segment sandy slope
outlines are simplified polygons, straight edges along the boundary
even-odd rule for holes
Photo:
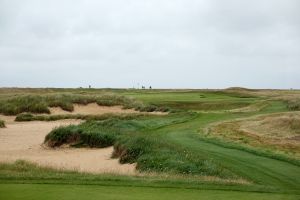
[[[93,115],[99,115],[107,113],[141,113],[138,111],[133,110],[135,109],[122,109],[122,106],[110,106],[112,107],[106,106],[99,106],[99,105],[95,103],[93,103],[86,105],[74,104],[74,111],[72,112],[70,112],[63,110],[59,107],[55,107],[49,108],[50,112],[55,115],[64,114],[74,114]]]
[[[31,122],[13,122],[11,118],[0,116],[0,118],[6,120],[6,124],[7,128],[0,129],[0,162],[12,162],[19,159],[28,160],[43,166],[50,166],[55,168],[59,168],[75,170],[86,172],[101,173],[135,174],[135,165],[125,164],[123,165],[119,164],[117,159],[111,159],[110,157],[113,149],[112,147],[101,149],[79,149],[69,148],[49,149],[43,146],[42,145],[45,135],[50,132],[53,128],[61,125],[76,124],[81,122],[78,120],[66,120],[46,122],[33,121]]]

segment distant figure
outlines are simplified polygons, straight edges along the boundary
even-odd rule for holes
[[[150,85],[149,89],[151,90],[152,88]]]
[[[91,87],[91,85],[89,85],[89,90]]]
[[[142,86],[142,89],[145,89],[145,86]]]

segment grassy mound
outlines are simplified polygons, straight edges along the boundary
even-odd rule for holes
[[[295,113],[290,113],[292,114],[283,114],[279,116],[271,116],[266,118],[262,120],[260,126],[257,128],[261,128],[261,132],[269,132],[269,134],[273,134],[273,135],[285,137],[291,135],[295,135],[300,134],[300,115]]]
[[[293,99],[295,100],[290,100],[286,103],[289,104],[287,106],[289,110],[296,111],[300,111],[300,100],[298,99]]]
[[[148,116],[148,114],[146,113],[128,113],[130,114],[120,113],[114,114],[110,113],[98,115],[92,115],[74,114],[76,115],[71,114],[57,115],[34,115],[30,113],[21,113],[16,116],[15,121],[20,121],[18,122],[25,121],[53,121],[67,119],[72,119],[91,120],[103,120],[111,118],[122,119],[133,119],[141,117]]]
[[[112,106],[121,105],[124,109],[128,109],[133,108],[140,111],[144,111],[148,112],[159,111],[165,112],[169,109],[152,105],[146,105],[129,97],[122,96],[114,94],[88,95],[70,94],[54,94],[50,95],[24,95],[7,98],[1,99],[0,104],[0,113],[7,115],[15,115],[26,112],[31,113],[50,113],[49,107],[59,107],[67,111],[73,111],[74,109],[73,104],[80,104],[85,105],[91,103],[96,103],[101,106]]]
[[[67,144],[78,147],[82,146],[95,147],[105,147],[114,145],[114,150],[113,157],[118,157],[121,163],[137,163],[137,169],[141,171],[154,172],[161,172],[178,174],[183,174],[204,175],[224,177],[234,177],[234,174],[222,167],[205,156],[194,155],[193,153],[183,149],[165,140],[160,136],[155,136],[155,130],[152,134],[150,130],[154,130],[166,124],[175,122],[172,116],[165,119],[153,117],[151,118],[125,120],[115,119],[109,119],[101,121],[88,121],[76,126],[72,125],[65,127],[60,127],[53,130],[46,136],[45,141],[46,144],[51,147],[55,147]],[[178,117],[176,120],[183,120]],[[150,128],[148,124],[152,124]]]
[[[85,122],[78,126],[72,125],[65,127],[59,127],[54,129],[46,136],[45,141],[46,144],[51,147],[56,147],[60,146],[64,144],[69,144],[75,146],[102,147],[112,146],[116,140],[116,138],[119,133],[114,129],[111,126],[114,120],[108,120],[100,122]]]
[[[299,159],[300,153],[300,145],[299,141],[300,135],[300,114],[296,112],[289,112],[291,113],[270,114],[241,120],[237,120],[222,122],[210,127],[209,136],[227,140],[229,140],[235,143],[239,143],[243,144],[247,146],[256,147],[286,155],[289,157]]]

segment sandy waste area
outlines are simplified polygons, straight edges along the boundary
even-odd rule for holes
[[[113,149],[113,147],[99,149],[93,148],[57,148],[53,149],[43,145],[44,137],[54,128],[63,125],[78,124],[82,121],[78,120],[63,120],[46,122],[42,121],[21,122],[14,122],[14,117],[0,115],[0,119],[4,120],[6,124],[6,128],[0,128],[0,162],[13,162],[20,159],[32,162],[42,166],[52,167],[59,169],[74,170],[82,172],[99,173],[129,174],[132,175],[137,173],[135,169],[135,164],[120,164],[117,159],[112,159],[111,156]],[[129,112],[129,111],[114,107],[105,107],[98,108],[93,105],[91,106],[81,106],[75,107],[75,112],[82,114],[91,114],[89,111],[93,112],[93,114],[102,114],[96,111],[102,110],[108,113],[108,109],[113,108],[112,112],[119,111]],[[57,107],[55,111],[51,110],[56,115],[58,111]]]

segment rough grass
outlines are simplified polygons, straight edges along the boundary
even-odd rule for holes
[[[287,103],[288,105],[287,104],[288,109],[292,110],[293,111],[300,111],[300,99],[295,99],[287,101]]]
[[[74,111],[73,103],[85,105],[91,103],[96,103],[101,106],[112,106],[121,105],[125,109],[134,108],[135,110],[148,112],[159,111],[166,112],[170,110],[164,107],[160,107],[152,105],[146,105],[141,102],[129,97],[122,96],[115,94],[88,95],[75,94],[54,94],[50,95],[21,95],[13,97],[2,98],[0,101],[0,113],[7,115],[15,115],[26,112],[35,113],[50,113],[49,107],[59,107],[67,111]]]
[[[300,144],[299,140],[300,128],[300,122],[299,113],[283,113],[279,114],[270,114],[257,117],[253,118],[249,118],[242,120],[235,120],[216,124],[211,127],[209,131],[209,136],[212,136],[227,140],[230,140],[236,143],[241,143],[249,146],[262,148],[266,150],[272,150],[273,152],[277,152],[281,154],[285,154],[290,157],[295,158],[300,158]]]
[[[174,109],[187,110],[199,110],[208,111],[225,110],[229,110],[244,107],[248,106],[251,104],[248,102],[238,102],[222,101],[202,102],[176,101],[171,101],[169,102],[163,102],[163,105],[167,105],[169,107]]]
[[[134,119],[142,117],[149,116],[149,114],[145,113],[133,113],[125,114],[119,113],[121,114],[115,114],[109,113],[98,115],[86,115],[78,114],[72,115],[74,114],[53,115],[34,115],[30,113],[21,113],[16,116],[15,121],[53,121],[67,119],[72,119],[91,120],[103,120],[111,118],[124,119]]]
[[[60,146],[64,144],[69,144],[75,146],[77,146],[100,147],[98,148],[112,146],[116,140],[117,135],[121,134],[116,129],[112,128],[113,121],[117,119],[110,119],[105,121],[93,122],[87,122],[83,123],[78,126],[74,125],[63,127],[59,127],[54,129],[46,136],[45,141],[46,144],[51,147],[56,147]]]
[[[19,113],[25,112],[40,113],[50,113],[49,109],[47,104],[43,97],[39,96],[21,96],[19,97],[14,97],[8,98],[4,100],[1,100],[0,105],[0,113],[7,115],[15,115]]]
[[[83,123],[77,126],[72,125],[65,127],[60,127],[55,129],[48,134],[45,139],[45,143],[49,146],[53,147],[60,146],[64,144],[69,144],[75,146],[104,147],[114,145],[114,151],[113,156],[119,158],[121,163],[137,163],[137,169],[144,172],[160,172],[176,174],[188,174],[201,175],[216,176],[224,178],[232,177],[236,177],[233,173],[210,160],[205,157],[195,156],[190,152],[185,151],[177,146],[172,144],[160,137],[155,137],[147,131],[162,125],[163,124],[158,123],[149,128],[148,125],[151,119],[133,120],[108,119],[103,121],[91,121]],[[168,120],[164,122],[168,124]]]
[[[2,120],[0,120],[0,128],[4,128],[5,126],[5,122]]]
[[[170,176],[167,174],[148,173],[138,174],[135,176],[129,176],[110,174],[96,174],[84,173],[74,170],[56,169],[37,165],[37,164],[22,160],[18,160],[13,163],[4,163],[0,162],[0,180],[12,181],[16,181],[21,180],[25,182],[26,180],[29,182],[39,180],[45,183],[56,182],[60,183],[61,180],[63,183],[78,184],[108,184],[112,183],[115,185],[132,185],[140,186],[142,185],[146,186],[150,183],[159,182],[163,185],[167,182],[170,182],[174,186],[179,183],[180,187],[180,182],[195,183],[194,185],[190,185],[190,188],[198,188],[199,184],[218,183],[224,186],[229,186],[229,187],[234,185],[238,187],[241,185],[246,185],[250,186],[250,183],[242,179],[221,179],[217,177],[205,176],[186,176],[188,175],[180,176]],[[136,183],[132,182],[134,181],[139,181]]]

